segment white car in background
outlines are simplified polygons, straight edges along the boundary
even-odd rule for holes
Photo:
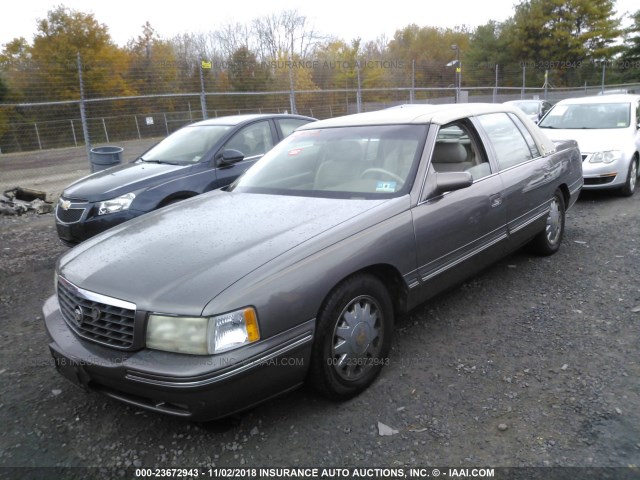
[[[577,141],[582,154],[583,161],[584,189],[618,189],[624,196],[632,196],[635,190],[638,177],[638,167],[640,160],[640,95],[621,94],[567,99],[559,102],[548,112],[538,124],[551,140],[572,139]]]

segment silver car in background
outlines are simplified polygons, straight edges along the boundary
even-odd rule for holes
[[[537,125],[553,140],[572,139],[577,141],[582,154],[585,189],[618,189],[622,195],[632,196],[636,187],[640,157],[640,95],[621,94],[568,99],[558,102]]]
[[[45,324],[51,339],[49,346],[61,374],[78,385],[132,405],[193,420],[207,420],[231,414],[308,382],[328,397],[344,400],[365,390],[388,363],[394,319],[528,242],[538,254],[551,255],[561,247],[567,210],[575,203],[582,185],[581,158],[574,140],[554,144],[520,111],[505,105],[437,105],[380,111],[326,120],[303,126],[269,152],[226,191],[213,191],[137,218],[90,239],[61,256],[56,269],[57,293],[44,304]]]
[[[535,99],[523,99],[521,100],[515,100],[504,102],[504,103],[518,108],[524,112],[535,124],[548,112],[552,105],[552,104],[545,100]]]

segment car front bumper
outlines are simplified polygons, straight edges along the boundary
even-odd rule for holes
[[[144,349],[134,352],[120,351],[79,338],[67,325],[61,313],[56,295],[47,300],[43,307],[46,328],[51,339],[49,347],[58,371],[74,384],[88,391],[95,391],[134,406],[195,421],[208,421],[223,417],[248,408],[299,386],[304,381],[310,356],[315,320],[311,320],[268,339],[221,355],[211,356],[188,355]]]
[[[590,163],[592,153],[583,153],[583,170],[584,184],[583,189],[600,189],[621,188],[625,185],[629,168],[630,160],[626,158],[618,160],[609,164],[599,163]]]
[[[133,210],[125,210],[120,212],[97,216],[92,213],[97,209],[94,203],[73,203],[68,210],[62,211],[60,205],[56,205],[55,214],[57,234],[62,242],[70,246],[77,244],[104,231],[145,213],[145,212]]]

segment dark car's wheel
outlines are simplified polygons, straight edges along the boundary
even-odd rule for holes
[[[629,168],[627,178],[625,185],[621,188],[620,193],[624,196],[631,196],[634,194],[636,186],[638,174],[638,159],[634,158],[631,162]]]
[[[359,274],[345,280],[333,290],[325,301],[319,313],[308,381],[318,391],[328,397],[336,399],[345,399],[355,396],[367,388],[376,378],[383,366],[387,364],[393,326],[393,308],[389,294],[382,282],[372,275]]]
[[[531,242],[531,247],[534,253],[545,256],[551,255],[557,252],[560,247],[564,235],[565,219],[565,206],[564,197],[561,191],[557,190],[549,205],[549,211],[546,218],[545,229],[538,234]]]

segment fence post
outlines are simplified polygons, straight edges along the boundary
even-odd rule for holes
[[[410,92],[409,103],[412,104],[415,102],[415,59],[413,59],[412,62],[412,82]]]
[[[35,130],[38,143],[40,151],[41,149],[42,151],[42,146],[37,125],[37,123],[34,123]]]
[[[200,67],[200,76],[201,88],[200,99],[201,103],[202,115],[203,120],[208,118],[207,113],[206,97],[205,92],[205,88],[203,68],[202,62],[201,60]]]
[[[105,133],[106,143],[109,143],[109,138],[107,129],[106,124],[104,117],[102,117],[102,121],[104,133]]]
[[[497,63],[495,66],[495,84],[493,98],[493,103],[497,103],[498,87],[498,78],[499,66]]]
[[[84,88],[82,72],[82,68],[81,57],[79,52],[77,52],[77,58],[78,70],[80,93],[80,111],[86,150],[87,158],[90,162],[91,141],[90,140],[88,125],[86,115]]]
[[[361,86],[360,69],[359,62],[356,62],[357,83],[356,102],[356,107],[357,113],[361,113],[362,111],[362,93]]]
[[[134,115],[134,117],[136,128],[138,134],[138,138],[141,139],[141,134],[139,126],[139,123],[137,119],[137,115]]]
[[[526,79],[526,65],[523,65],[522,81],[521,98],[522,99],[526,98],[525,97]]]
[[[76,147],[78,146],[77,141],[76,133],[75,130],[73,122],[73,120],[70,120],[71,128],[74,141],[75,148]]]
[[[601,89],[601,93],[604,93],[605,88],[605,84],[606,66],[606,61],[603,61],[602,68],[602,74]]]

